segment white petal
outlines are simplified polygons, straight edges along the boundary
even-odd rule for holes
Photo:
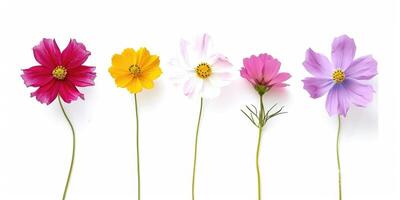
[[[200,93],[201,97],[208,98],[213,98],[217,97],[220,93],[220,88],[212,84],[210,80],[207,79],[203,81],[203,85],[202,89]]]

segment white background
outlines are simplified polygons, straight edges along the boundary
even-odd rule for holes
[[[264,97],[267,107],[278,101],[289,113],[274,119],[265,128],[260,157],[262,179],[263,199],[278,200],[337,200],[337,175],[335,151],[336,117],[330,118],[324,109],[325,97],[314,101],[302,88],[301,79],[309,75],[302,66],[306,49],[310,47],[329,56],[332,39],[344,33],[354,38],[358,47],[356,57],[371,53],[378,61],[379,74],[372,82],[377,91],[373,103],[366,109],[352,107],[344,123],[342,143],[343,196],[345,200],[400,200],[400,172],[400,146],[398,125],[399,79],[399,39],[400,32],[395,28],[400,21],[394,1],[384,0],[336,0],[332,1],[310,0],[218,1],[214,0],[190,1],[169,0],[165,1],[46,1],[2,0],[0,4],[0,97],[0,200],[48,200],[61,199],[71,155],[71,133],[56,101],[48,107],[29,97],[34,89],[25,87],[20,77],[21,69],[36,65],[31,49],[44,37],[56,38],[62,50],[71,37],[83,42],[92,53],[86,64],[97,66],[96,87],[82,89],[86,97],[85,101],[80,100],[66,106],[77,131],[77,158],[68,196],[68,200],[109,199],[123,200],[136,199],[135,131],[133,97],[126,90],[117,88],[107,71],[114,53],[120,53],[124,48],[145,46],[153,53],[160,55],[162,67],[167,72],[169,60],[176,55],[179,40],[206,32],[213,36],[216,48],[228,56],[239,70],[243,57],[266,52],[278,58],[282,63],[282,70],[294,75],[288,82],[291,86],[284,90],[271,92]],[[257,104],[257,95],[245,80],[238,79],[223,90],[219,98],[205,101],[204,114],[200,130],[196,195],[198,200],[244,200],[257,199],[255,161],[257,130],[239,111],[247,104]],[[187,99],[179,89],[171,85],[167,77],[162,76],[157,82],[154,90],[139,93],[142,178],[142,200],[187,200],[191,198],[191,178],[195,127],[200,99]]]

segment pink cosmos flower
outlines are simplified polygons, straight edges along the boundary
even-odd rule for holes
[[[83,44],[78,42],[74,39],[71,39],[67,47],[61,52],[55,40],[53,39],[43,39],[38,45],[33,48],[34,56],[39,65],[27,69],[23,69],[22,79],[27,87],[39,87],[35,92],[31,93],[31,97],[35,96],[38,101],[42,103],[49,104],[59,95],[63,100],[64,102],[69,103],[79,98],[84,99],[84,95],[78,91],[77,87],[82,87],[93,86],[96,75],[94,71],[95,67],[86,66],[82,64],[89,58],[90,53]]]
[[[253,85],[260,95],[262,95],[269,90],[274,87],[284,87],[289,85],[283,82],[289,79],[292,76],[288,73],[278,73],[280,69],[281,63],[276,59],[269,55],[265,53],[258,56],[253,55],[249,58],[244,58],[243,63],[244,67],[240,71],[241,76],[249,81]]]
[[[361,57],[357,59],[354,59],[356,48],[354,40],[346,35],[342,35],[342,36],[335,38],[332,44],[332,62],[329,61],[328,58],[321,54],[314,52],[311,48],[306,51],[306,58],[303,64],[307,71],[315,77],[308,77],[303,80],[305,90],[309,93],[312,98],[318,98],[328,93],[326,104],[326,109],[330,116],[335,115],[341,115],[345,117],[351,104],[362,107],[364,107],[372,101],[374,91],[371,86],[363,83],[363,81],[373,78],[377,73],[377,61],[370,55]]]

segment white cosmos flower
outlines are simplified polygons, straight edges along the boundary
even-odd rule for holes
[[[205,34],[197,38],[192,43],[182,39],[180,43],[180,50],[178,58],[173,59],[170,64],[173,66],[171,78],[176,83],[182,86],[184,94],[189,97],[198,96],[206,98],[212,98],[217,97],[220,93],[220,88],[229,84],[234,76],[233,66],[226,57],[219,53],[216,53],[212,51],[211,39],[209,35]]]

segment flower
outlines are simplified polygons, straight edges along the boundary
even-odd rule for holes
[[[342,36],[335,38],[332,44],[332,62],[329,61],[328,58],[321,54],[314,52],[311,48],[307,50],[305,60],[303,64],[307,71],[315,77],[308,77],[303,80],[305,90],[309,93],[312,98],[319,98],[328,92],[326,103],[326,109],[330,116],[335,115],[341,115],[345,117],[351,104],[362,107],[364,107],[372,101],[374,91],[372,86],[363,83],[363,81],[373,78],[377,73],[377,61],[370,55],[361,57],[354,60],[356,50],[356,46],[354,40],[346,35],[342,35]]]
[[[212,52],[211,37],[205,33],[200,37],[196,38],[192,43],[182,39],[180,43],[180,57],[173,59],[171,63],[175,68],[172,78],[174,81],[183,86],[183,91],[185,95],[190,97],[197,96],[208,98],[214,98],[220,94],[220,88],[229,84],[233,77],[233,65],[229,62],[228,58],[219,53]]]
[[[159,66],[160,62],[158,55],[150,55],[149,51],[145,48],[141,48],[137,51],[131,48],[127,48],[120,54],[115,54],[112,58],[112,65],[109,69],[109,72],[114,79],[117,86],[120,87],[125,88],[131,93],[138,93],[142,91],[142,88],[151,89],[154,87],[153,81],[159,77],[163,73]]]
[[[67,47],[61,52],[55,40],[56,39],[43,39],[38,45],[33,48],[34,57],[40,65],[34,66],[27,69],[23,69],[22,79],[27,87],[39,87],[35,92],[31,93],[31,97],[35,96],[38,101],[50,105],[58,95],[62,98],[64,102],[69,103],[75,100],[79,97],[84,100],[84,95],[78,91],[77,87],[82,87],[93,86],[96,75],[94,71],[96,67],[92,67],[83,65],[91,53],[87,51],[85,46],[74,39],[71,39]]]
[[[265,53],[258,56],[252,55],[251,57],[243,59],[243,63],[244,67],[240,71],[241,76],[249,81],[254,87],[260,95],[262,95],[269,90],[274,87],[284,87],[289,85],[283,82],[289,79],[292,76],[288,73],[278,73],[280,68],[281,63],[270,55]]]

